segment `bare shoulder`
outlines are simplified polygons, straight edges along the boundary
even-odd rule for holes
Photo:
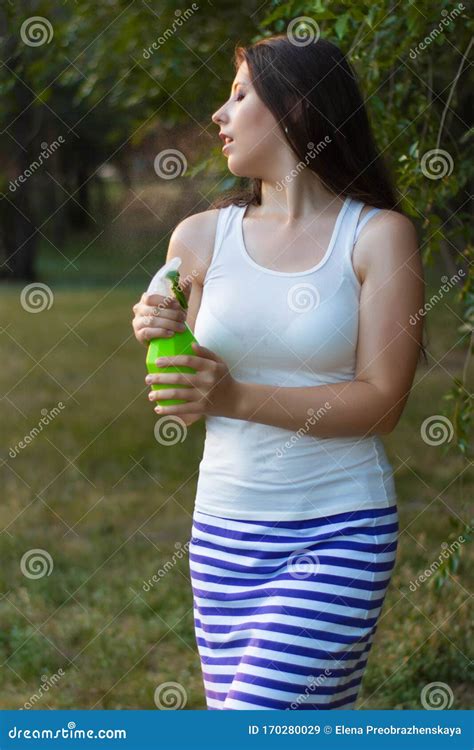
[[[353,250],[353,267],[362,284],[370,270],[381,273],[393,273],[394,269],[408,266],[416,273],[422,276],[421,256],[419,250],[416,226],[410,218],[396,211],[385,209],[381,209],[367,221],[361,231]],[[361,219],[371,210],[372,206],[364,206],[361,215]]]
[[[181,257],[182,261],[181,271],[183,275],[192,274],[195,280],[202,285],[212,257],[218,214],[218,209],[209,209],[205,211],[190,215],[178,223],[171,234],[167,256],[167,261],[176,256]]]

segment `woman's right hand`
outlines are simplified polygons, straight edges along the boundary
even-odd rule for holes
[[[185,330],[185,322],[187,315],[187,311],[183,309],[177,300],[172,296],[165,297],[156,293],[150,294],[145,292],[138,303],[131,308],[134,314],[132,324],[136,339],[147,347],[150,339],[170,336],[177,332]]]

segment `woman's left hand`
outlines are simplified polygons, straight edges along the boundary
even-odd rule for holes
[[[186,366],[195,369],[196,373],[181,373],[175,372],[150,374],[145,377],[146,384],[170,384],[170,389],[159,389],[150,391],[149,398],[151,402],[169,399],[184,399],[187,403],[164,406],[158,405],[154,410],[160,415],[172,414],[183,417],[193,415],[201,416],[206,415],[232,417],[236,411],[236,404],[238,396],[238,382],[231,376],[227,364],[216,354],[203,346],[193,343],[193,348],[197,356],[189,355],[178,355],[160,358],[157,363],[160,367],[173,366]],[[193,419],[190,423],[197,420]]]

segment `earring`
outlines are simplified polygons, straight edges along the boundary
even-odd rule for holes
[[[288,128],[286,125],[284,128],[285,133],[288,133]]]

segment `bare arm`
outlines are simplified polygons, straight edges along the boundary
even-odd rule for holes
[[[304,429],[306,434],[321,437],[385,434],[394,429],[402,413],[410,392],[416,370],[422,333],[422,317],[412,326],[409,319],[423,306],[424,294],[423,272],[415,228],[410,220],[394,212],[387,211],[367,224],[366,230],[361,235],[358,252],[364,261],[364,276],[361,291],[359,329],[355,378],[351,381],[329,385],[283,388],[268,385],[238,382],[236,386],[236,396],[230,417],[277,426],[293,431]]]
[[[211,259],[215,235],[217,216],[217,210],[213,209],[190,216],[179,223],[171,235],[166,261],[167,262],[174,257],[179,257],[183,260],[180,269],[180,281],[190,277],[192,281],[191,293],[188,302],[187,323],[193,332],[201,302],[204,279]]]

